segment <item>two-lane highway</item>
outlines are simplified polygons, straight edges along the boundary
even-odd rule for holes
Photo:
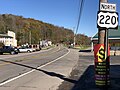
[[[59,47],[55,47],[49,50],[32,53],[28,54],[29,53],[24,54],[14,55],[15,56],[7,55],[10,57],[7,57],[1,56],[0,63],[0,90],[48,90],[52,87],[51,84],[48,84],[54,82],[54,80],[51,81],[48,77],[48,75],[51,76],[55,76],[60,78],[59,75],[64,77],[64,75],[60,74],[53,73],[49,70],[53,70],[57,72],[63,72],[67,74],[71,72],[70,71],[77,61],[77,59],[73,61],[73,56],[75,53],[75,51],[72,52],[72,53],[66,48],[62,46],[57,46]],[[53,83],[52,85],[58,84],[60,84],[55,81],[55,84]],[[61,60],[65,60],[62,62],[57,62]],[[63,80],[56,79],[60,82]],[[43,70],[43,68],[47,68],[47,70]],[[44,86],[46,82],[48,82],[46,86]],[[60,70],[63,68],[64,68],[62,71]],[[40,83],[43,84],[43,85],[40,85]],[[27,84],[31,84],[32,85],[27,85]],[[69,62],[69,60],[71,61],[73,62]],[[70,56],[68,55],[71,54]],[[71,63],[73,64],[68,64]],[[56,65],[51,65],[54,64]],[[67,73],[66,71],[67,69]],[[46,77],[47,74],[47,78]],[[37,83],[38,81],[39,83]],[[70,57],[67,57],[68,56]],[[62,59],[63,58],[65,59]],[[41,81],[43,82],[40,82]],[[43,83],[44,81],[44,84]]]

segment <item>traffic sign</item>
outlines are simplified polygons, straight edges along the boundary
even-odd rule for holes
[[[96,60],[95,62],[100,62],[98,63],[104,62],[105,62],[105,61],[107,58],[107,56],[110,56],[110,52],[108,47],[108,55],[106,55],[106,51],[105,46],[104,44],[96,44],[94,47],[94,56]]]
[[[109,69],[110,71],[109,66],[110,60],[109,62],[110,57],[109,59],[110,55],[110,48],[106,49],[108,50],[107,56],[106,58],[105,45],[103,44],[96,44],[94,47],[94,54],[95,60],[94,58],[95,62],[95,81],[96,85],[101,86],[106,86],[106,82],[108,86],[110,84]]]
[[[103,11],[116,12],[116,4],[104,3],[100,3],[100,10]]]
[[[104,62],[106,59],[106,53],[104,49],[104,46],[101,45],[97,53],[98,58],[98,62]]]
[[[114,29],[117,29],[118,27],[118,13],[116,12],[108,12],[98,11],[97,20],[97,27],[100,28]]]

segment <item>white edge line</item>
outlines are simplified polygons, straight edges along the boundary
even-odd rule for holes
[[[0,83],[0,86],[4,85],[10,82],[22,77],[26,75],[35,71],[35,69],[32,69],[32,70],[22,74],[18,76],[8,80],[2,83]],[[62,56],[54,60],[43,65],[37,68],[38,69],[39,69],[48,65],[59,60],[60,59],[64,57],[70,53],[70,50],[68,48],[68,52]]]

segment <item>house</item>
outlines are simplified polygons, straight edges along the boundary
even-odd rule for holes
[[[17,46],[17,42],[15,33],[12,31],[8,31],[7,34],[0,34],[0,43],[2,43],[6,46],[12,46],[16,47]]]
[[[52,41],[45,40],[41,40],[43,41],[40,41],[40,46],[44,47],[45,46],[51,46],[52,45]]]
[[[52,46],[52,41],[48,41],[48,45],[51,46]]]

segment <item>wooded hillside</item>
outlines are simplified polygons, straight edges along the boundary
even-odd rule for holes
[[[73,40],[74,34],[72,30],[64,28],[64,27],[55,26],[51,24],[47,23],[37,20],[30,18],[25,18],[21,16],[18,16],[10,14],[2,14],[4,15],[0,15],[0,34],[5,33],[9,30],[14,31],[16,33],[16,37],[18,41],[18,45],[24,44],[27,43],[38,44],[39,40],[50,40],[54,43],[61,43],[59,42],[66,43],[73,43]],[[82,39],[89,39],[87,36],[83,35],[81,35],[83,37],[79,37],[80,35],[77,35],[77,43],[80,44],[80,43],[83,44],[87,44],[83,42],[82,43]],[[80,38],[81,40],[81,41],[79,40]],[[88,41],[89,44],[89,40]]]

